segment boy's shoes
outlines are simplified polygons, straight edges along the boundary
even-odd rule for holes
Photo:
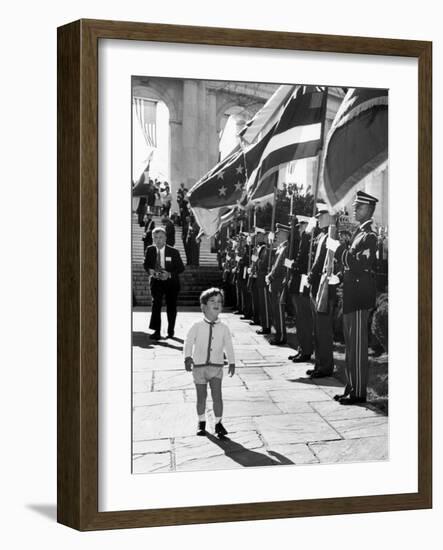
[[[168,331],[168,338],[174,338],[174,331],[170,331],[169,333]]]
[[[216,435],[220,438],[222,438],[227,435],[228,432],[227,431],[222,424],[221,421],[215,424],[215,431]]]
[[[198,427],[196,435],[199,436],[205,436],[206,434],[206,421],[199,421],[198,423]]]

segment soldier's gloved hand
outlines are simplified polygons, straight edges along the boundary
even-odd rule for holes
[[[232,377],[235,373],[235,364],[229,364],[228,371],[229,376]]]
[[[194,363],[191,357],[186,357],[184,363],[185,361],[185,367],[186,371],[191,372],[194,365]]]

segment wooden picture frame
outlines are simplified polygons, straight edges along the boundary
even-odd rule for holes
[[[321,35],[94,20],[80,20],[58,28],[58,479],[58,522],[80,530],[89,530],[251,520],[428,508],[432,507],[432,305],[432,188],[432,46],[431,42],[340,36]],[[418,433],[418,489],[416,493],[237,504],[110,512],[98,512],[98,216],[98,43],[100,39],[130,40],[279,49],[410,57],[418,59],[419,120],[418,209],[419,320]]]

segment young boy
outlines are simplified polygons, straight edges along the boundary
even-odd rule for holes
[[[215,420],[215,434],[222,439],[228,432],[221,423],[223,410],[222,392],[221,387],[222,383],[224,360],[224,352],[227,356],[229,367],[228,372],[231,377],[235,374],[235,361],[231,334],[227,325],[221,322],[218,318],[222,310],[224,297],[223,291],[218,288],[210,288],[202,293],[200,297],[200,304],[204,316],[203,320],[195,323],[190,329],[187,335],[184,347],[185,369],[192,372],[197,394],[198,436],[206,436],[206,419],[205,414],[208,382],[211,390]]]

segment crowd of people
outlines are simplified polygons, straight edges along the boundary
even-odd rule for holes
[[[190,209],[186,196],[188,190],[182,182],[177,192],[177,201],[179,213],[171,211],[172,196],[168,182],[164,182],[162,187],[159,181],[149,179],[146,195],[140,197],[136,210],[138,222],[144,230],[142,239],[144,244],[144,255],[149,246],[153,244],[152,233],[156,226],[154,218],[160,217],[160,226],[164,227],[166,232],[166,242],[168,246],[175,246],[176,242],[175,235],[175,227],[182,227],[182,240],[186,258],[186,266],[199,266],[200,256],[201,230],[195,218]]]
[[[312,378],[330,377],[334,368],[333,354],[334,318],[338,291],[342,296],[342,328],[345,342],[348,382],[343,395],[336,395],[342,405],[366,402],[368,359],[368,313],[375,307],[377,288],[375,269],[379,254],[379,236],[374,232],[372,216],[378,199],[359,190],[354,203],[355,232],[340,230],[334,239],[328,232],[330,227],[337,227],[337,218],[321,207],[314,219],[301,216],[294,219],[292,233],[289,225],[277,224],[273,234],[256,227],[253,232],[228,236],[225,230],[217,236],[226,303],[251,324],[259,325],[258,334],[270,334],[274,327],[270,344],[279,346],[287,344],[286,311],[291,311],[296,326],[297,348],[288,358],[296,363],[313,362],[313,367],[307,370],[307,375]]]

